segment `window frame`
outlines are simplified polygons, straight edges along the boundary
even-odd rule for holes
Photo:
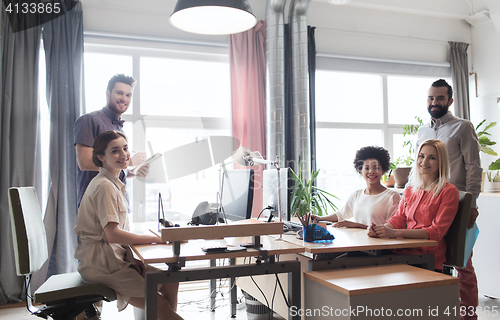
[[[389,123],[389,94],[388,77],[393,76],[417,78],[434,78],[436,79],[443,78],[451,81],[451,69],[449,63],[431,63],[419,62],[397,61],[378,59],[367,59],[356,57],[351,57],[327,55],[318,54],[317,66],[316,71],[326,71],[342,73],[350,73],[378,75],[381,79],[382,101],[382,107],[383,119],[382,123],[335,122],[321,121],[316,120],[316,129],[368,129],[381,130],[383,135],[382,147],[386,148],[391,156],[391,161],[396,161],[394,149],[402,146],[394,146],[394,136],[404,134],[403,126],[408,123]],[[316,111],[321,102],[316,97]],[[322,146],[315,145],[317,149]],[[341,199],[343,203],[347,199]]]

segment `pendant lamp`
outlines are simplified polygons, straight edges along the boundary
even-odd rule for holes
[[[193,33],[212,35],[234,34],[248,30],[255,26],[257,19],[253,14],[250,6],[247,0],[178,0],[173,13],[170,17],[170,23],[175,27],[181,30]]]
[[[342,5],[346,4],[351,0],[329,0],[330,3],[334,5]]]

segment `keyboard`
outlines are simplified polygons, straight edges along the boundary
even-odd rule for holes
[[[284,224],[284,228],[283,226],[284,232],[289,231],[295,231],[302,230],[302,226],[303,227],[301,223],[288,221],[282,221]]]

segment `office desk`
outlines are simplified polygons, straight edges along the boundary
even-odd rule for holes
[[[261,251],[250,247],[245,251],[226,252],[216,253],[205,253],[201,247],[214,246],[230,246],[242,244],[247,244],[253,242],[251,237],[228,238],[217,240],[189,240],[189,242],[181,244],[181,255],[178,257],[174,255],[172,244],[156,244],[136,245],[132,246],[133,250],[145,264],[160,263],[167,263],[167,264],[179,262],[179,260],[190,261],[226,258],[255,257],[263,255],[271,256],[294,253],[299,253],[304,252],[304,248],[300,245],[295,244],[287,241],[278,241],[275,237],[262,236],[262,246]]]
[[[301,261],[303,271],[316,271],[330,269],[340,269],[367,266],[394,264],[398,263],[418,265],[430,270],[434,270],[434,255],[430,254],[424,255],[407,255],[383,254],[382,250],[437,246],[437,241],[421,239],[389,239],[368,237],[367,230],[351,228],[334,228],[329,225],[328,230],[335,236],[334,240],[328,243],[310,243],[296,238],[295,233],[283,234],[283,241],[304,247],[306,253],[282,256],[281,259],[296,260]],[[268,300],[272,297],[274,280],[268,276],[259,276],[254,279],[263,290]],[[238,281],[238,286],[262,302],[261,294],[256,288],[254,283],[241,277]],[[329,258],[328,254],[337,254],[355,251],[362,251],[368,254],[364,256],[356,257]],[[274,305],[277,313],[284,316],[288,310],[283,298],[278,297]]]
[[[300,282],[301,274],[299,261],[288,261],[275,263],[275,255],[300,253],[304,251],[304,247],[285,241],[280,241],[268,236],[261,236],[260,241],[263,246],[259,249],[250,248],[244,251],[213,253],[208,254],[202,251],[201,247],[252,243],[253,237],[235,237],[216,240],[190,240],[186,243],[181,243],[178,249],[172,244],[133,245],[132,249],[144,263],[163,263],[172,264],[181,263],[181,269],[171,268],[167,271],[157,272],[147,272],[146,277],[146,311],[147,319],[157,319],[157,285],[163,283],[193,281],[223,278],[232,278],[233,283],[236,277],[260,275],[265,274],[275,274],[288,273],[288,293],[291,304],[300,308]],[[215,267],[212,263],[210,267],[200,268],[192,268],[182,269],[183,261],[204,260],[213,260],[219,258],[228,258],[232,261],[231,265]],[[235,265],[234,260],[239,257],[258,257],[258,263],[251,264]],[[226,234],[232,234],[231,228],[222,226]],[[174,233],[179,233],[180,228],[171,228]],[[213,228],[202,228],[200,230],[218,230]],[[299,319],[299,317],[289,316],[289,319]],[[192,237],[187,229],[188,238]],[[218,237],[225,236],[221,232]],[[177,256],[175,251],[180,252]],[[279,225],[282,231],[282,224]],[[173,237],[177,240],[177,236]]]
[[[283,239],[288,242],[298,245],[302,245],[307,253],[317,256],[321,259],[321,254],[343,253],[347,252],[360,251],[368,253],[366,257],[354,257],[347,259],[335,259],[327,261],[321,261],[311,260],[309,266],[309,271],[334,268],[337,267],[347,267],[394,263],[420,264],[425,268],[432,270],[434,269],[434,255],[383,255],[381,250],[387,250],[437,246],[437,241],[433,240],[419,239],[398,239],[376,238],[368,237],[366,229],[350,228],[336,228],[329,226],[328,230],[334,235],[335,239],[328,243],[312,243],[297,239],[294,234],[284,234]]]
[[[367,230],[356,228],[336,228],[329,226],[328,231],[334,235],[335,239],[330,243],[318,243],[304,242],[303,240],[299,239],[293,234],[284,234],[283,239],[288,242],[304,246],[306,252],[314,254],[340,252],[363,251],[372,250],[395,249],[422,247],[428,247],[437,246],[437,241],[433,240],[419,239],[401,239],[374,238],[367,236]]]

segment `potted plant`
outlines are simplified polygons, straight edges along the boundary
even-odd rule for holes
[[[412,137],[418,132],[419,127],[423,125],[423,120],[417,116],[415,118],[419,124],[407,124],[403,126],[403,136],[409,138],[403,144],[403,149],[407,147],[407,154],[398,158],[395,163],[396,168],[393,171],[395,182],[395,187],[400,188],[404,187],[408,181],[408,177],[410,173],[412,165],[414,161],[414,157],[415,149],[413,145],[413,141]]]
[[[290,170],[294,183],[293,189],[291,195],[291,202],[290,207],[291,213],[297,217],[304,227],[307,227],[312,222],[309,218],[309,214],[314,214],[320,216],[327,212],[328,207],[334,210],[339,210],[329,198],[330,197],[337,199],[337,197],[314,185],[314,182],[317,178],[320,171],[321,170],[313,171],[309,180],[304,176],[302,168],[302,163],[299,159],[299,170],[298,175],[292,170]],[[306,235],[304,233],[304,239],[306,239]]]
[[[487,131],[492,127],[496,126],[497,122],[492,122],[485,126],[485,128],[480,130],[479,128],[486,122],[486,118],[475,127],[476,131],[479,141],[481,147],[481,151],[489,155],[497,156],[498,154],[490,147],[497,144],[496,142],[491,140],[488,136],[492,135]],[[484,191],[489,192],[500,192],[500,175],[498,171],[500,168],[500,158],[491,163],[488,168],[489,171],[483,175],[488,178],[486,179],[483,178],[484,182]]]
[[[394,176],[392,173],[395,168],[396,170],[396,163],[398,162],[390,162],[390,166],[389,171],[382,176],[382,183],[387,187],[394,187],[395,185],[395,181]]]

